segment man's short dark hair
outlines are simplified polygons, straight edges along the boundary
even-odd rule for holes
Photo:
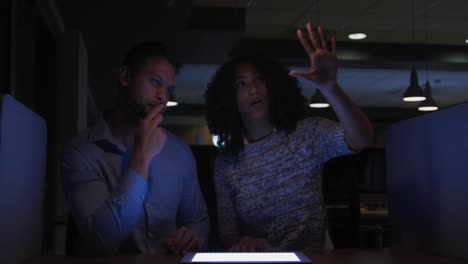
[[[157,57],[161,57],[167,59],[173,66],[178,73],[182,65],[176,57],[174,53],[162,42],[156,41],[146,41],[138,44],[129,49],[126,53],[122,62],[122,64],[127,66],[134,71],[139,71],[144,64],[150,59]]]

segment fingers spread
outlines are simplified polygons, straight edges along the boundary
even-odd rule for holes
[[[336,56],[336,40],[334,36],[331,38],[332,50],[332,54]]]
[[[297,32],[298,37],[304,49],[309,56],[314,53],[314,50],[310,44],[310,43],[306,38],[302,30],[298,29]]]
[[[317,27],[317,31],[318,31],[321,43],[323,49],[327,49],[327,46],[323,32],[322,27],[320,25]]]
[[[319,43],[316,38],[315,35],[313,28],[314,27],[310,24],[312,23],[307,23],[306,25],[309,35],[309,37],[314,49],[319,49],[321,48]]]

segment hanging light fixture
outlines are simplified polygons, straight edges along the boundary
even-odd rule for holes
[[[167,103],[167,107],[171,107],[179,105],[178,104],[178,103],[174,94],[172,92],[169,97],[169,99]]]
[[[418,79],[416,70],[414,64],[413,64],[411,72],[410,83],[409,87],[406,90],[403,96],[403,101],[410,102],[422,101],[426,99],[424,95],[423,91],[418,82]],[[411,30],[412,36],[412,41],[414,41],[414,30],[415,24],[414,22],[415,2],[416,1],[412,0],[412,13],[411,17],[412,21],[411,22],[412,26]]]
[[[416,70],[414,64],[412,67],[409,87],[407,88],[403,96],[403,100],[408,102],[423,101],[426,99],[426,98],[423,91],[418,82],[418,78]]]
[[[317,89],[316,90],[314,94],[311,98],[309,105],[309,107],[314,108],[325,108],[329,107],[329,104],[326,99],[320,91],[321,90]]]
[[[424,91],[426,99],[425,101],[421,102],[418,108],[419,111],[433,111],[438,110],[438,107],[432,95],[429,79],[429,73],[428,66],[426,63],[426,76],[425,91]],[[427,13],[425,10],[424,15],[425,39],[427,45],[428,36],[427,23]],[[425,1],[426,7],[427,9],[427,4]]]
[[[420,103],[419,107],[418,108],[419,111],[433,111],[438,110],[438,108],[437,104],[433,98],[432,96],[430,84],[428,80],[427,79],[425,86],[425,92],[426,100]]]

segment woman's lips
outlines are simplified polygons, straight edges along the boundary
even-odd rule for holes
[[[259,105],[259,104],[263,103],[263,100],[259,99],[258,100],[254,100],[253,103],[252,101],[250,105],[253,106]]]

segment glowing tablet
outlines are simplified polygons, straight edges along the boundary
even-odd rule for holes
[[[299,252],[221,252],[217,253],[187,253],[181,261],[181,263],[245,263],[262,263],[260,264],[273,263],[279,264],[284,263],[311,263],[311,261],[303,254]]]

